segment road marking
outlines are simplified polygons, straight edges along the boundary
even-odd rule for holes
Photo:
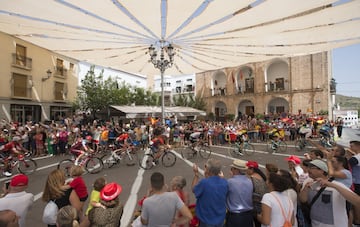
[[[129,226],[130,222],[132,221],[133,215],[134,212],[137,204],[138,198],[138,193],[142,184],[143,180],[143,175],[145,171],[145,170],[140,167],[139,168],[137,175],[131,188],[130,194],[127,201],[125,203],[123,214],[121,220],[121,226]],[[147,158],[145,155],[144,158]]]

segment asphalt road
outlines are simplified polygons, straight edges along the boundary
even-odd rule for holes
[[[137,166],[127,166],[121,163],[110,169],[105,169],[101,172],[97,174],[87,174],[83,176],[88,188],[89,194],[92,189],[93,182],[97,177],[104,176],[108,182],[116,182],[123,186],[123,190],[120,196],[120,201],[125,204],[124,213],[122,219],[122,226],[130,226],[134,210],[137,208],[137,201],[143,197],[150,185],[149,181],[151,173],[158,171],[164,174],[167,183],[169,184],[171,178],[177,175],[183,175],[187,180],[187,185],[185,188],[189,191],[191,202],[195,201],[193,194],[190,191],[190,187],[193,175],[192,168],[193,163],[197,163],[202,170],[206,160],[199,157],[189,160],[183,160],[179,152],[175,150],[177,157],[177,163],[172,167],[166,168],[160,164],[150,170],[145,171]],[[47,226],[41,222],[42,213],[46,203],[41,200],[42,193],[47,176],[49,172],[56,168],[59,161],[66,157],[43,157],[36,159],[38,166],[38,170],[33,174],[29,176],[29,186],[27,190],[35,195],[35,201],[27,217],[27,226]],[[266,163],[272,163],[277,164],[280,168],[287,169],[287,163],[284,159],[288,156],[294,154],[302,157],[303,153],[297,152],[290,142],[286,153],[278,154],[271,154],[267,152],[264,144],[254,144],[256,152],[251,156],[241,156],[245,160],[256,160],[262,169]],[[233,158],[228,155],[228,146],[215,146],[211,148],[213,152],[211,157],[220,159],[224,166],[223,171],[226,178],[230,176],[230,170],[229,166],[232,162]],[[344,129],[344,135],[338,142],[347,145],[349,140],[360,139],[360,131],[356,129]],[[0,182],[4,182],[7,178],[1,178]]]

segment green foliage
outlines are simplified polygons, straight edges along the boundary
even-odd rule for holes
[[[255,115],[255,118],[260,119],[264,119],[264,114],[258,113]]]
[[[173,97],[173,102],[175,106],[186,106],[194,108],[200,110],[206,110],[206,102],[201,98],[196,96],[194,97],[193,95],[189,94],[188,95],[184,94],[181,94]]]
[[[328,110],[320,110],[318,114],[321,115],[328,115]]]
[[[199,110],[204,110],[205,112],[206,108],[206,103],[203,98],[196,96],[194,97],[189,95],[190,100],[189,103],[188,107],[189,106]]]
[[[209,112],[207,115],[208,119],[213,121],[215,118],[215,114],[213,112]]]
[[[179,94],[181,95],[173,96],[173,104],[176,106],[188,106],[188,96],[184,94]]]
[[[82,81],[80,88],[78,90],[76,99],[73,104],[73,107],[85,111],[89,110],[94,114],[98,111],[106,108],[110,105],[129,105],[133,104],[138,105],[158,105],[158,95],[155,94],[148,90],[129,85],[124,82],[120,84],[115,79],[111,78],[111,77],[105,80],[103,78],[103,70],[99,75],[95,75],[94,70],[95,66],[91,66],[90,70],[88,72],[85,77]]]
[[[229,121],[233,121],[235,119],[235,115],[233,114],[226,114],[225,117],[225,119]]]

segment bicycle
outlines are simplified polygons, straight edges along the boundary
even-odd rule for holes
[[[181,151],[182,158],[186,159],[190,159],[194,158],[198,153],[202,158],[207,159],[210,157],[211,153],[212,152],[208,143],[201,138],[200,138],[196,141],[185,141],[185,144]]]
[[[84,157],[82,157],[78,164],[79,166],[83,166],[86,171],[91,174],[95,174],[100,172],[104,167],[104,165],[102,161],[99,157],[95,156],[95,153],[90,152],[92,153],[85,153]],[[75,165],[75,162],[76,158],[75,157],[66,159],[60,161],[56,169],[60,169],[64,171],[66,176],[70,176],[70,170],[73,165]]]
[[[135,162],[136,164],[138,158],[135,151],[134,147],[131,147],[127,148],[123,148],[112,150],[109,154],[105,154],[105,155],[101,157],[101,159],[104,165],[104,167],[109,168],[113,167],[114,165],[119,163],[123,160],[125,161],[126,165],[131,166],[135,165]]]
[[[254,146],[249,142],[248,136],[245,132],[245,134],[239,135],[235,138],[237,139],[232,144],[230,140],[230,146],[228,150],[229,155],[234,158],[238,158],[244,154],[245,152],[245,154],[250,156],[254,154],[255,150]]]
[[[155,157],[154,149],[151,144],[147,149],[144,150],[144,156],[140,158],[139,159],[139,163],[140,167],[146,170],[150,169],[154,166],[158,165],[160,159],[163,166],[167,167],[171,167],[175,165],[177,158],[175,154],[169,149],[171,148],[164,148],[164,150],[160,156],[156,158]]]
[[[27,175],[29,175],[35,172],[37,168],[37,162],[34,160],[30,158],[26,158],[28,157],[32,154],[28,153],[24,153],[26,154],[20,154],[15,157],[9,156],[8,159],[8,165],[11,169],[11,170],[15,168],[21,173]],[[0,160],[0,168],[3,173],[5,171],[5,167],[4,160],[2,157]]]
[[[269,136],[270,141],[267,142],[267,151],[270,152],[274,153],[279,152],[283,153],[286,152],[287,148],[287,145],[285,141],[283,141],[283,138],[278,138],[278,140],[276,141],[274,140],[274,136],[270,135]]]
[[[326,148],[332,148],[335,144],[335,142],[330,139],[332,138],[329,138],[329,137],[322,134],[320,134],[320,139],[319,141],[320,145]]]
[[[300,134],[300,138],[297,140],[296,140],[294,145],[297,151],[305,152],[309,149],[311,145],[310,142],[308,142],[305,136],[306,135],[302,133],[298,133]]]

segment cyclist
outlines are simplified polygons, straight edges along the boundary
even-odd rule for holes
[[[271,130],[270,128],[269,135],[269,139],[273,140],[274,142],[271,147],[272,150],[276,150],[278,145],[279,138],[281,137],[280,131],[275,125]]]
[[[164,135],[156,135],[150,142],[151,147],[153,154],[154,152],[154,161],[156,162],[152,164],[156,165],[158,161],[158,159],[162,154],[165,148],[165,146],[170,147],[170,145],[165,145]]]
[[[132,143],[129,133],[125,131],[126,132],[121,133],[116,139],[116,141],[120,148],[123,148],[127,149]]]
[[[93,152],[93,150],[92,149],[88,147],[87,143],[90,143],[92,139],[92,137],[87,135],[85,139],[82,139],[81,137],[77,139],[77,141],[71,146],[70,151],[76,158],[74,163],[77,165],[79,164],[79,160],[82,160],[80,159],[88,153],[86,152]]]
[[[305,136],[306,141],[308,139],[312,136],[312,127],[311,122],[307,120],[307,122],[303,124],[302,125],[299,130],[300,135],[301,134],[304,134]]]
[[[23,147],[20,143],[21,137],[19,136],[14,136],[11,142],[9,142],[6,144],[1,146],[0,149],[0,156],[3,160],[4,164],[4,170],[3,175],[9,177],[12,175],[11,168],[11,167],[9,164],[9,160],[11,160],[13,156],[13,154],[17,155],[21,155],[22,154],[21,151],[28,152],[28,150]]]
[[[324,137],[326,141],[326,145],[330,147],[332,147],[332,145],[330,143],[331,136],[333,132],[333,129],[331,125],[328,122],[323,125],[322,126],[319,131],[320,135]]]

